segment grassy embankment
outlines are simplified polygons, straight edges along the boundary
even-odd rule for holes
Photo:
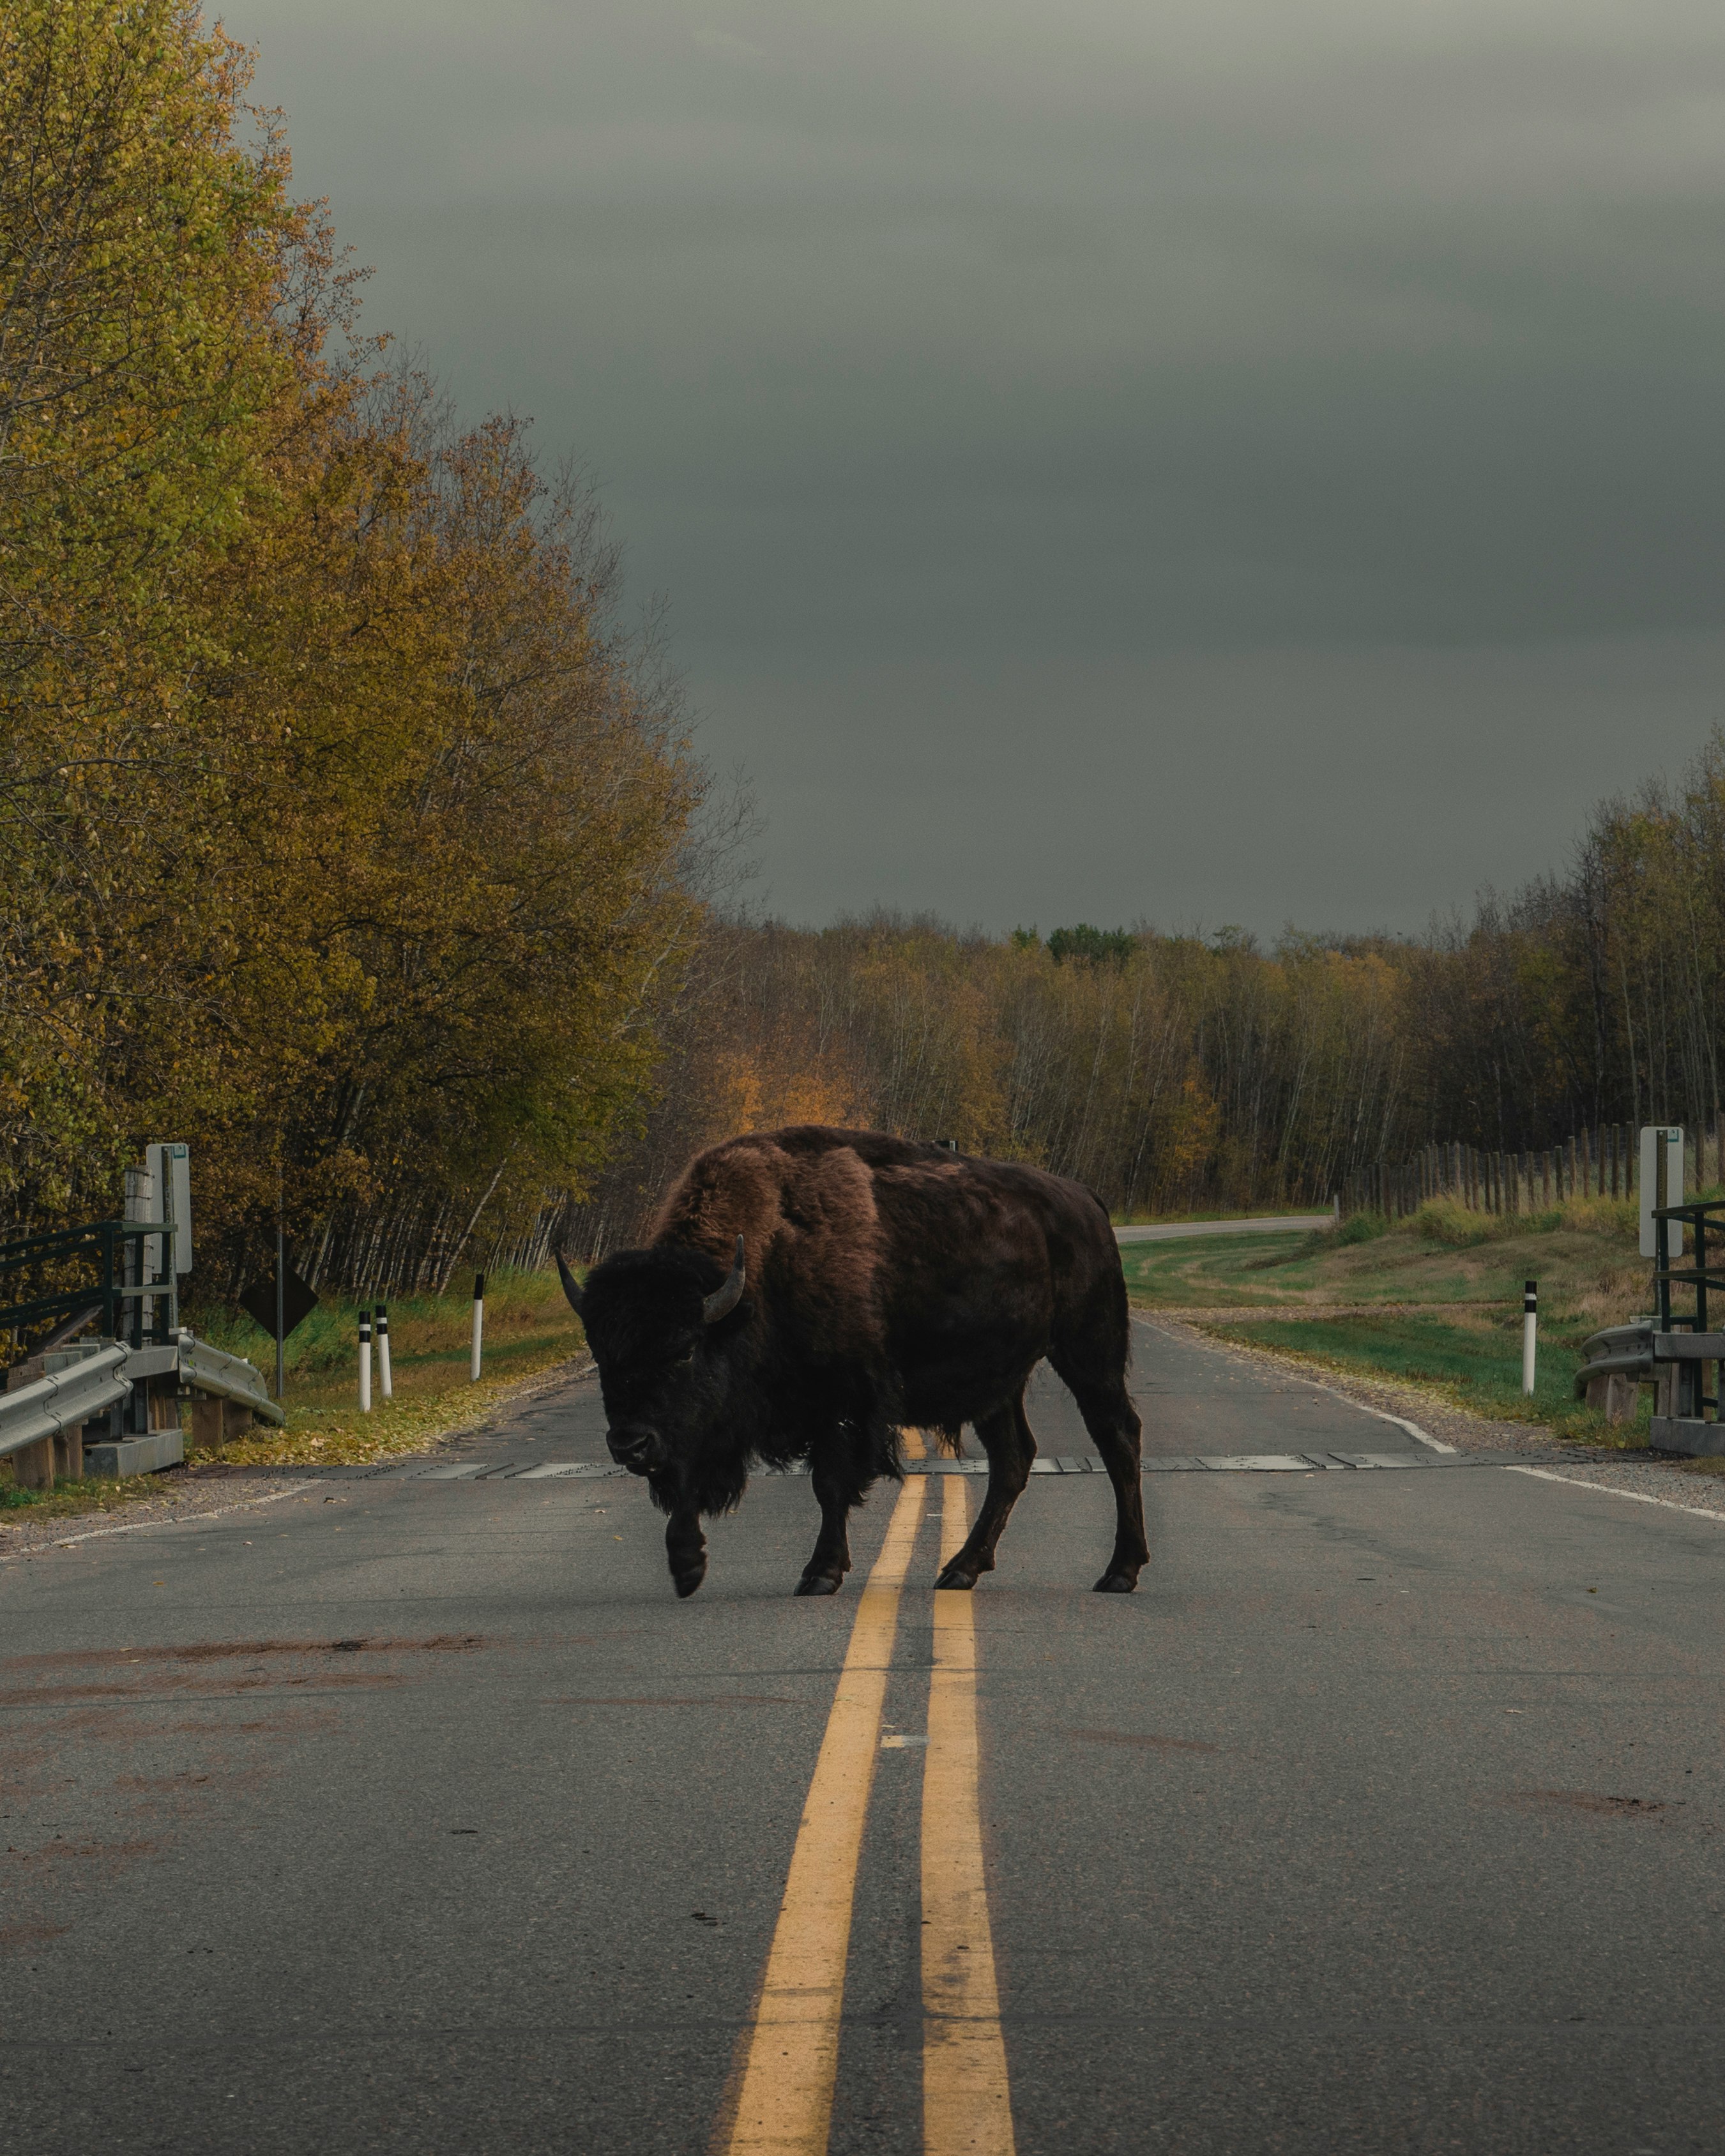
[[[220,1451],[187,1447],[188,1466],[218,1460],[247,1465],[354,1463],[416,1450],[480,1419],[523,1382],[583,1352],[583,1336],[554,1274],[501,1273],[487,1278],[483,1378],[470,1382],[470,1293],[408,1296],[388,1306],[395,1399],[386,1405],[377,1396],[374,1358],[374,1411],[363,1418],[357,1409],[357,1305],[326,1298],[286,1343],[288,1425],[281,1430],[259,1424]],[[63,1483],[51,1494],[18,1490],[12,1484],[10,1463],[0,1462],[0,1511],[36,1518],[108,1510],[163,1492],[163,1476]],[[242,1314],[188,1312],[187,1322],[213,1345],[249,1358],[273,1386],[274,1341]]]
[[[1587,1336],[1649,1308],[1649,1267],[1637,1253],[1634,1205],[1594,1199],[1529,1219],[1507,1221],[1436,1202],[1395,1227],[1374,1216],[1354,1216],[1337,1229],[1297,1236],[1284,1232],[1127,1246],[1122,1255],[1130,1292],[1139,1308],[1202,1312],[1196,1322],[1217,1337],[1262,1346],[1344,1372],[1409,1383],[1486,1417],[1542,1423],[1565,1436],[1610,1447],[1645,1445],[1651,1396],[1645,1388],[1637,1423],[1614,1428],[1574,1401],[1572,1383]],[[1531,1400],[1521,1394],[1522,1284],[1530,1277],[1540,1283],[1538,1390]]]

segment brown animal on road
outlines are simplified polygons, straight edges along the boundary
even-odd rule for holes
[[[900,1476],[899,1427],[936,1428],[954,1443],[963,1423],[973,1425],[990,1463],[987,1490],[975,1527],[936,1584],[965,1589],[993,1566],[996,1545],[1037,1450],[1023,1403],[1029,1377],[1045,1357],[1072,1394],[1113,1483],[1116,1538],[1098,1591],[1131,1592],[1147,1558],[1140,1478],[1140,1423],[1126,1387],[1130,1328],[1118,1249],[1101,1204],[1079,1183],[1028,1167],[955,1154],[941,1146],[821,1126],[800,1126],[729,1140],[693,1159],[663,1204],[648,1248],[614,1253],[579,1286],[559,1255],[565,1291],[583,1323],[598,1367],[613,1457],[647,1480],[654,1502],[666,1513],[669,1565],[680,1596],[698,1589],[707,1566],[701,1516],[735,1507],[753,1461],[781,1467],[807,1459],[823,1519],[798,1594],[833,1594],[850,1567],[847,1516],[877,1478]]]

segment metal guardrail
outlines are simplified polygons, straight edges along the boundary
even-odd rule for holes
[[[178,1337],[177,1369],[182,1382],[198,1391],[248,1406],[261,1419],[280,1427],[285,1422],[285,1410],[269,1394],[262,1375],[250,1362],[198,1340],[190,1332],[182,1331]]]
[[[244,1405],[259,1419],[279,1427],[285,1421],[285,1411],[269,1396],[262,1375],[248,1360],[218,1349],[182,1330],[172,1342],[140,1348],[116,1341],[62,1350],[66,1365],[14,1391],[0,1393],[0,1458],[94,1421],[129,1395],[135,1382],[167,1373],[197,1392]]]
[[[64,1369],[49,1373],[13,1392],[0,1394],[0,1456],[4,1456],[80,1426],[102,1414],[131,1392],[131,1381],[122,1372],[129,1351],[123,1343],[113,1342],[80,1357]]]
[[[1583,1348],[1589,1358],[1576,1373],[1574,1383],[1576,1399],[1584,1399],[1592,1380],[1615,1374],[1650,1382],[1655,1376],[1655,1322],[1650,1318],[1603,1329],[1588,1338]]]

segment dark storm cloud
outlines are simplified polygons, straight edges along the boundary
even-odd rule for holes
[[[752,766],[768,814],[767,879],[779,905],[807,918],[880,900],[992,921],[1105,916],[1399,924],[1553,863],[1592,795],[1678,763],[1719,716],[1725,17],[1689,6],[313,6],[254,0],[230,27],[261,44],[260,96],[286,105],[300,175],[377,270],[369,312],[422,349],[467,406],[511,403],[600,476],[640,585],[665,588],[711,752]]]

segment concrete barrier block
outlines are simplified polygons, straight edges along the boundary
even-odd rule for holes
[[[156,1471],[182,1464],[184,1455],[183,1439],[179,1429],[158,1430],[121,1441],[85,1445],[85,1462],[86,1474],[115,1479]]]

